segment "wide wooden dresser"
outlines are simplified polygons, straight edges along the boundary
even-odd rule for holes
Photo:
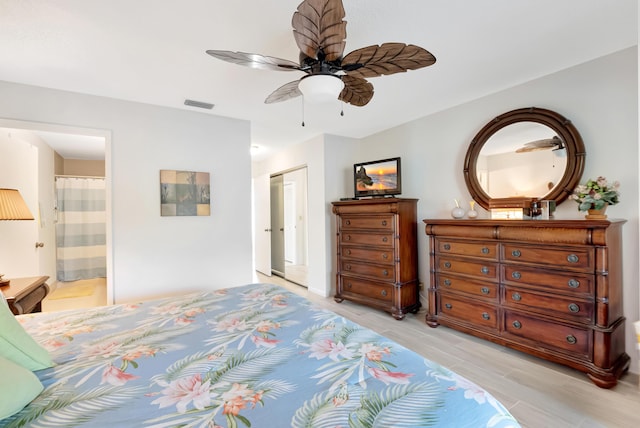
[[[629,368],[630,357],[625,353],[625,319],[623,315],[622,258],[622,220],[429,220],[424,220],[429,241],[430,271],[429,304],[426,322],[431,328],[441,324],[524,352],[586,372],[591,380],[600,387],[607,388],[615,386],[620,375]]]
[[[375,198],[334,202],[333,207],[337,222],[337,275],[335,301],[341,302],[345,299],[385,310],[398,320],[403,319],[408,312],[416,312],[420,307],[419,294],[417,240],[417,199],[395,198]]]

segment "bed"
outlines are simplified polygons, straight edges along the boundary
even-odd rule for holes
[[[53,367],[33,371],[44,389],[22,410],[0,421],[0,426],[69,427],[361,427],[519,427],[518,423],[502,404],[480,387],[442,366],[430,361],[392,341],[329,311],[318,308],[304,298],[273,284],[252,284],[243,286],[133,304],[121,304],[82,310],[23,315],[16,318],[26,332],[50,354]]]

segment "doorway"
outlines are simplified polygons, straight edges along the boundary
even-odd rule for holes
[[[33,204],[36,221],[29,223],[36,231],[38,237],[36,242],[40,243],[40,247],[37,251],[38,257],[23,270],[31,275],[35,273],[49,276],[50,295],[45,300],[53,300],[58,283],[57,278],[56,230],[57,216],[55,210],[55,175],[60,173],[59,167],[70,160],[73,165],[72,169],[81,167],[82,163],[98,158],[82,158],[88,154],[99,156],[99,160],[94,162],[102,163],[104,172],[109,171],[109,162],[110,133],[107,131],[13,120],[0,118],[0,127],[23,137],[27,142],[35,141],[42,146],[49,146],[42,153],[49,153],[49,147],[55,155],[44,155],[39,158],[35,166],[30,170],[31,177],[30,181],[35,186]],[[106,257],[106,278],[102,274],[98,303],[107,305],[114,300],[111,280],[110,241],[109,233],[105,235]],[[110,203],[110,178],[106,177],[105,223],[109,231],[111,219],[108,214]],[[62,296],[58,296],[57,302],[62,302]],[[82,172],[77,175],[89,175]]]
[[[264,230],[270,232],[270,273],[284,278],[289,281],[306,287],[308,283],[308,223],[307,194],[307,170],[306,166],[270,176],[269,197],[269,228]],[[255,251],[262,251],[259,247]]]

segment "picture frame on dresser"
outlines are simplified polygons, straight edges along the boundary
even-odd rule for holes
[[[460,220],[426,219],[424,223],[429,242],[430,275],[426,323],[433,328],[442,325],[585,372],[595,385],[610,389],[629,367],[630,358],[625,351],[625,318],[623,314],[622,259],[622,227],[626,220]]]

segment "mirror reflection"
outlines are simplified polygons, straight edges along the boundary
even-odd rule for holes
[[[510,111],[496,117],[485,125],[476,135],[470,144],[464,161],[463,172],[467,187],[473,199],[483,208],[488,209],[493,200],[526,199],[551,200],[558,204],[565,200],[572,192],[581,177],[584,167],[585,151],[581,136],[570,120],[551,110],[533,107],[529,107]]]
[[[559,183],[565,171],[567,160],[566,145],[553,129],[539,123],[526,121],[511,124],[495,132],[483,146],[478,156],[476,167],[476,171],[481,188],[492,198],[529,197],[539,197],[552,191]]]

